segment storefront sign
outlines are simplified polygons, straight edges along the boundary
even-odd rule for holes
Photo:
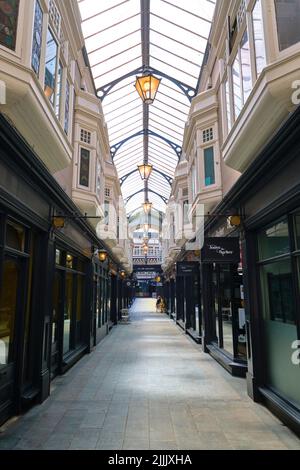
[[[197,262],[177,262],[177,275],[180,276],[194,276],[199,274],[199,263]]]
[[[161,267],[160,265],[154,265],[152,266],[148,265],[142,266],[134,265],[134,272],[138,273],[145,272],[153,272],[158,273],[162,272]]]
[[[240,251],[239,238],[221,237],[217,237],[215,238],[206,238],[204,242],[204,246],[202,250],[201,260],[205,263],[221,263],[238,264],[240,261]]]

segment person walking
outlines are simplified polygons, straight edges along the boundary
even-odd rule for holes
[[[157,312],[161,311],[161,307],[162,299],[160,296],[158,296],[156,304],[156,310]]]

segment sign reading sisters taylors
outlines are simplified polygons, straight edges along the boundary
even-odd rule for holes
[[[214,238],[205,238],[204,245],[201,252],[201,261],[205,263],[221,263],[238,264],[240,261],[240,249],[239,238],[233,238],[218,237]]]

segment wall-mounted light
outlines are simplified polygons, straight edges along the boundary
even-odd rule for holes
[[[65,219],[64,217],[56,216],[52,218],[52,227],[55,229],[63,229],[65,226]]]
[[[148,180],[151,174],[153,169],[153,165],[145,163],[138,165],[138,169],[140,173],[141,178],[143,181]]]
[[[143,102],[144,103],[149,105],[153,103],[156,97],[161,80],[154,76],[149,73],[146,74],[140,77],[136,77],[136,80],[135,87],[141,98]]]
[[[99,250],[98,253],[98,257],[99,261],[103,263],[104,262],[108,259],[108,255],[107,251],[103,250]]]
[[[237,215],[233,215],[235,216],[230,216],[229,218],[229,222],[232,227],[237,227],[241,225],[242,221],[241,222],[241,217]]]

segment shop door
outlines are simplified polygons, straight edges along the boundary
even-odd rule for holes
[[[0,422],[5,420],[11,413],[15,405],[14,400],[16,383],[17,369],[17,359],[18,355],[17,346],[17,335],[21,314],[20,308],[22,307],[22,289],[23,279],[22,260],[12,256],[5,256],[3,263],[0,296]]]
[[[61,272],[57,270],[55,273],[53,291],[53,308],[51,344],[51,377],[54,378],[57,374],[59,370],[60,358],[60,326],[60,321],[58,321],[62,318],[63,298],[63,276]]]

